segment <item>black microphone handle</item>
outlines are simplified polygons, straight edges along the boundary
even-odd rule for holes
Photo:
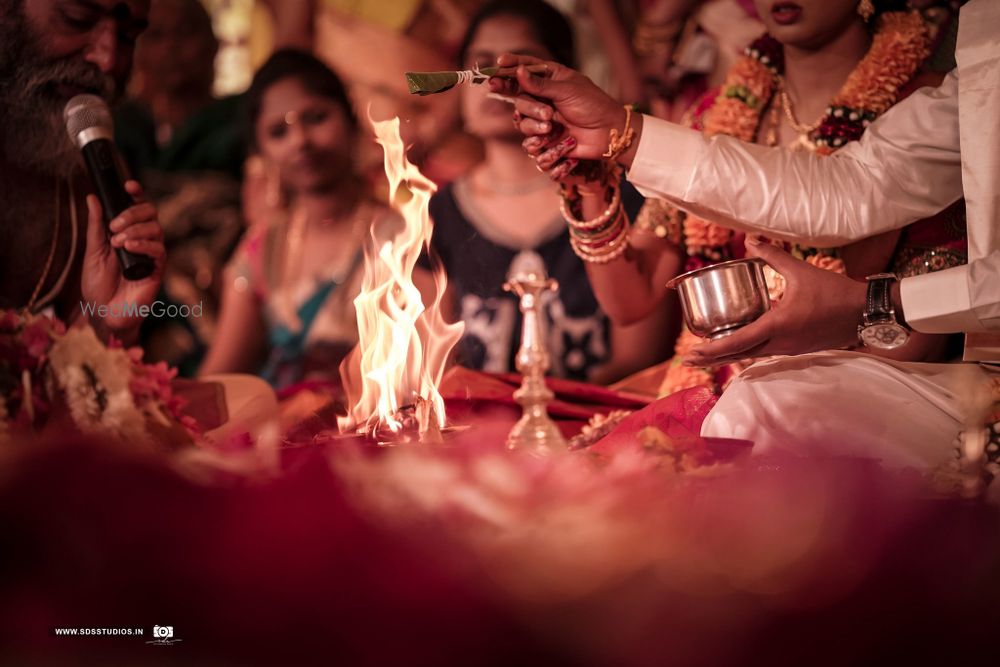
[[[106,226],[117,216],[136,203],[124,188],[124,177],[119,170],[114,143],[108,139],[96,139],[87,143],[81,150],[103,211],[104,221]],[[128,280],[140,280],[149,276],[155,268],[154,262],[149,256],[130,252],[122,248],[115,248],[124,277]]]

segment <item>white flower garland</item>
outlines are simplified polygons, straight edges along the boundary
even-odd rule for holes
[[[131,363],[126,350],[105,348],[91,328],[74,328],[54,343],[50,355],[50,363],[58,384],[63,391],[74,422],[86,433],[94,434],[110,432],[126,441],[140,441],[148,438],[142,414],[137,408],[129,388],[131,373]]]

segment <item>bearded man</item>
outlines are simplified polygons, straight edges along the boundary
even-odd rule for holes
[[[150,0],[0,0],[0,251],[0,308],[26,309],[35,312],[48,308],[67,323],[87,317],[99,334],[134,343],[142,319],[122,307],[150,305],[158,290],[165,251],[154,205],[142,201],[139,183],[130,180],[125,187],[139,202],[115,218],[106,232],[99,202],[86,175],[80,154],[65,130],[62,111],[70,98],[81,93],[96,94],[112,104],[124,89],[131,67],[135,40],[146,26]],[[118,247],[153,258],[156,267],[151,276],[137,281],[124,280],[115,251]],[[98,306],[109,306],[106,317],[100,317]]]

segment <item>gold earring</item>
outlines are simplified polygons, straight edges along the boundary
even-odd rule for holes
[[[858,14],[862,17],[865,22],[868,22],[874,14],[875,10],[872,0],[861,0],[857,7]]]

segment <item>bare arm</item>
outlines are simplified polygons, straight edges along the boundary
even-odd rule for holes
[[[643,319],[628,325],[623,325],[613,322],[611,329],[611,355],[609,361],[591,372],[590,380],[598,384],[606,385],[663,361],[672,353],[679,327],[679,318],[675,294],[671,294],[655,304],[650,313]]]
[[[623,255],[607,263],[584,262],[596,298],[604,311],[617,325],[628,325],[638,322],[656,311],[669,291],[665,284],[682,271],[684,254],[672,239],[658,237],[643,225],[636,224],[629,232],[629,246]],[[600,217],[609,197],[606,188],[588,191],[585,184],[578,188],[580,195],[580,210],[585,221]],[[639,220],[664,214],[663,206],[655,202],[647,202],[639,216]]]
[[[683,257],[679,248],[647,232],[633,230],[630,237],[630,247],[623,256],[606,264],[587,263],[586,269],[596,297],[602,308],[617,325],[628,325],[638,322],[658,309],[669,291],[666,287],[666,283],[681,272]]]
[[[653,115],[663,118],[669,114],[672,100],[677,91],[677,81],[671,71],[677,48],[689,14],[698,0],[654,0],[643,8],[634,36],[633,43],[636,59]]]
[[[263,332],[265,328],[257,301],[249,289],[237,290],[232,281],[228,281],[223,294],[220,317],[216,334],[197,375],[204,376],[219,373],[244,372],[253,372],[258,361],[264,345]]]
[[[644,226],[628,229],[629,246],[624,254],[609,262],[584,261],[589,280],[599,304],[611,320],[611,354],[609,360],[591,373],[590,380],[600,384],[608,384],[661,361],[669,356],[679,328],[680,321],[676,298],[666,287],[666,282],[681,270],[683,255],[677,245],[665,238],[661,238]],[[572,193],[579,197],[578,209],[584,220],[593,220],[601,216],[612,197],[608,186],[595,181],[585,182],[563,189],[563,194]],[[651,216],[665,213],[663,207],[647,203],[639,217],[651,221]],[[565,210],[570,212],[578,207],[567,205]],[[611,174],[612,182],[618,178],[614,170]],[[626,215],[619,203],[619,216]]]
[[[631,46],[631,42],[614,3],[610,0],[589,0],[587,6],[599,37],[603,44],[619,88],[619,98],[624,102],[643,102],[645,96],[639,67]]]

